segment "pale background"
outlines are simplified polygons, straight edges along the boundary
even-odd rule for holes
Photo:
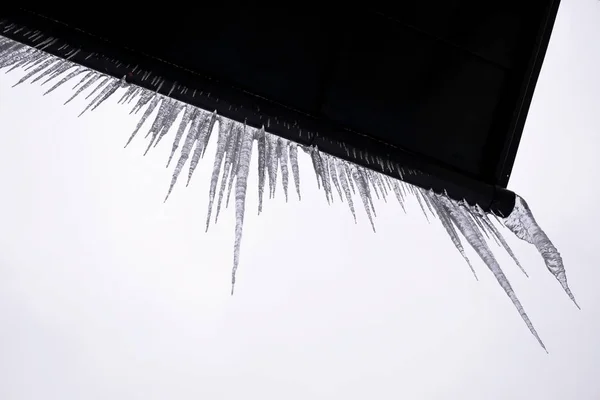
[[[537,218],[564,256],[569,282],[583,310],[576,310],[532,247],[505,233],[531,277],[527,280],[503,252],[497,251],[502,265],[551,354],[543,352],[492,275],[469,248],[481,280],[477,283],[438,223],[427,224],[414,202],[406,216],[395,201],[377,203],[377,234],[372,234],[362,208],[355,226],[345,203],[329,206],[317,188],[309,159],[301,158],[303,201],[278,199],[266,202],[264,214],[257,218],[256,153],[253,162],[236,296],[229,296],[234,221],[231,207],[207,234],[203,233],[214,141],[188,189],[180,181],[168,203],[162,203],[172,172],[164,167],[171,144],[164,143],[144,158],[145,141],[140,136],[128,150],[122,147],[137,120],[113,102],[79,119],[82,102],[61,106],[71,93],[65,87],[44,98],[40,86],[25,84],[11,90],[20,73],[0,76],[0,400],[98,399],[542,399],[600,400],[600,271],[597,264],[600,167],[600,3],[589,0],[563,0],[509,186],[528,200]]]

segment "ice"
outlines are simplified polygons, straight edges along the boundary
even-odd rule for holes
[[[425,190],[322,152],[315,146],[300,145],[268,133],[264,127],[257,129],[179,101],[154,91],[150,91],[127,82],[46,54],[40,50],[54,42],[54,38],[39,36],[39,49],[34,49],[0,36],[0,67],[8,72],[17,70],[22,73],[14,86],[27,82],[52,85],[43,94],[49,94],[77,78],[78,82],[71,88],[75,92],[64,104],[69,103],[85,91],[91,89],[85,98],[86,105],[83,112],[92,111],[113,97],[122,88],[126,88],[116,102],[123,105],[134,101],[130,114],[136,114],[144,110],[126,145],[133,140],[153,113],[157,112],[145,135],[149,140],[144,154],[162,142],[176,122],[178,115],[183,114],[172,140],[171,150],[167,163],[167,168],[179,150],[179,155],[165,199],[169,197],[188,158],[190,163],[187,181],[189,183],[209,144],[214,125],[218,122],[218,137],[210,184],[206,226],[208,230],[217,198],[215,217],[216,224],[226,192],[228,205],[231,192],[235,186],[235,232],[232,273],[232,294],[236,280],[236,272],[241,263],[240,259],[248,180],[254,141],[258,143],[258,213],[262,213],[265,186],[268,179],[269,199],[275,196],[278,183],[278,171],[281,170],[281,184],[287,201],[290,169],[298,199],[301,199],[300,166],[298,147],[310,158],[319,190],[323,190],[328,203],[334,202],[333,187],[341,201],[347,203],[353,218],[356,223],[355,200],[362,202],[371,227],[375,232],[375,209],[373,196],[386,202],[391,191],[405,213],[408,195],[414,197],[426,218],[440,223],[476,278],[476,274],[463,243],[468,243],[494,276],[516,308],[530,331],[541,345],[545,347],[488,244],[494,242],[507,252],[523,271],[521,264],[494,222],[479,206],[451,199],[447,195]],[[517,196],[512,213],[497,220],[520,238],[535,246],[550,272],[554,275],[573,302],[577,304],[568,284],[561,255],[535,220],[525,200]],[[417,171],[406,171],[387,160],[372,157],[367,152],[347,149],[363,158],[375,161],[385,170],[418,175]],[[159,77],[154,77],[159,88],[164,81]],[[180,143],[185,134],[184,142],[180,149]]]
[[[168,168],[179,146],[181,139],[193,116],[195,112],[195,108],[190,106],[185,106],[184,110],[184,114],[181,122],[179,126],[172,144],[171,152],[167,163]],[[142,95],[139,101],[148,101],[146,96]],[[135,130],[139,129],[140,124],[138,122],[138,126]],[[148,107],[154,109],[156,105]],[[144,117],[141,118],[144,119]]]
[[[159,144],[162,139],[169,131],[178,117],[181,111],[186,106],[182,103],[177,101],[172,101],[168,110],[168,112],[165,118],[161,120],[160,131],[156,140],[153,146],[155,147]]]
[[[288,187],[289,177],[288,166],[289,160],[287,148],[288,148],[288,142],[286,139],[279,137],[277,145],[277,155],[282,175],[282,183],[285,199],[287,203],[288,199]]]
[[[159,107],[158,112],[151,126],[146,135],[146,137],[151,136],[144,154],[145,156],[157,140],[162,130],[166,128],[168,130],[169,126],[166,126],[165,122],[177,117],[177,113],[173,109],[177,102],[175,100],[168,98],[164,98]]]
[[[219,133],[216,152],[210,184],[209,195],[209,201],[206,224],[206,231],[208,231],[213,205],[222,164],[226,149],[227,143],[233,127],[233,124],[231,120],[224,120],[220,117],[219,122]]]
[[[348,177],[343,167],[341,160],[334,158],[334,168],[338,173],[339,181],[348,205],[353,217],[355,223],[357,222],[356,218],[356,214],[353,202],[352,195],[349,184]]]
[[[148,107],[138,122],[134,130],[131,134],[125,146],[126,147],[131,143],[142,126],[152,113],[156,107],[162,99],[162,96],[155,95],[150,102]],[[174,149],[173,152],[174,154]]]
[[[237,171],[239,166],[239,162],[240,152],[244,138],[243,134],[243,130],[239,123],[234,123],[234,131],[236,136],[235,145],[233,146],[231,167],[229,175],[228,187],[227,192],[226,207],[228,207],[231,194],[233,186],[237,176]]]
[[[335,163],[335,157],[327,156],[325,158],[325,162],[327,163],[327,167],[329,171],[330,177],[331,175],[331,180],[337,192],[341,202],[345,201],[344,200],[342,195],[342,191],[340,183],[338,177],[338,172]]]
[[[527,273],[516,256],[513,251],[508,244],[505,239],[497,228],[492,222],[489,218],[487,214],[483,211],[479,205],[471,208],[472,211],[476,213],[474,219],[482,222],[485,228],[489,230],[490,234],[497,242],[501,246],[505,249],[510,256],[515,262],[524,275],[528,277]]]
[[[44,93],[44,95],[46,95],[52,92],[72,79],[73,79],[82,73],[86,71],[86,69],[82,67],[78,67],[78,68],[71,72],[66,76],[57,82]],[[55,77],[53,77],[49,79],[53,79]]]
[[[541,255],[548,269],[555,277],[574,304],[579,308],[574,296],[571,291],[567,282],[566,274],[561,255],[545,233],[538,225],[526,201],[517,195],[515,202],[515,206],[512,212],[504,221],[505,226],[513,232],[519,238],[533,244]]]
[[[52,58],[49,57],[48,59],[34,68],[32,69],[25,75],[16,83],[12,86],[15,87],[25,82],[40,72],[49,69],[49,67],[53,64],[59,63],[60,61],[56,59]]]
[[[227,184],[229,181],[235,157],[236,146],[239,141],[239,130],[236,122],[232,122],[231,132],[227,139],[225,154],[225,159],[223,169],[223,171],[217,204],[217,208],[215,216],[215,223],[217,222],[221,207],[222,202]]]
[[[273,198],[275,196],[278,171],[278,164],[279,160],[277,156],[277,146],[278,140],[277,136],[267,133],[266,136],[266,160],[265,160],[267,171],[269,183],[269,198]]]
[[[184,166],[198,137],[199,128],[206,118],[201,110],[195,108],[195,112],[191,119],[191,125],[189,129],[178,161],[173,173],[171,183],[164,201],[166,201],[172,192],[173,189]]]
[[[81,83],[83,83],[75,92],[72,97],[71,97],[64,103],[65,105],[69,103],[73,100],[80,94],[99,80],[103,77],[102,75],[93,71],[89,71],[84,78]],[[82,82],[85,81],[84,83]]]
[[[429,191],[428,196],[430,200],[430,203],[435,211],[439,220],[449,236],[453,243],[456,248],[464,259],[471,270],[475,278],[478,280],[476,272],[467,256],[461,241],[460,237],[457,232],[453,223],[447,212],[441,204],[438,204],[437,195],[433,191]]]
[[[235,287],[237,269],[238,269],[244,218],[247,187],[247,180],[249,172],[252,153],[252,134],[249,132],[245,124],[241,136],[239,154],[240,156],[237,170],[236,187],[236,203],[235,207],[236,221],[235,231],[234,254],[234,261],[232,271],[232,295]]]
[[[190,165],[186,186],[188,186],[192,177],[193,173],[197,166],[204,152],[212,130],[214,127],[217,117],[216,112],[212,112],[214,113],[209,117],[207,124],[206,121],[201,128],[198,135],[197,144],[191,160]]]
[[[258,214],[262,213],[263,204],[264,190],[266,174],[266,135],[263,126],[256,134],[257,145],[258,151]],[[292,159],[292,167],[293,165],[294,159]],[[297,165],[297,156],[295,159]]]
[[[299,200],[301,200],[300,183],[300,177],[299,173],[297,145],[291,142],[289,144],[289,157],[293,176],[297,194]]]
[[[353,164],[349,166],[351,172],[351,176],[355,183],[358,191],[372,228],[375,233],[376,231],[373,219],[373,215],[372,204],[369,193],[368,188],[368,183],[361,172],[360,167]]]
[[[482,235],[470,218],[465,210],[466,207],[462,204],[452,200],[445,196],[435,195],[435,199],[446,214],[456,226],[467,241],[491,271],[500,285],[513,303],[519,313],[527,326],[542,347],[546,350],[545,346],[538,334],[504,273],[500,267]]]
[[[89,102],[87,106],[79,115],[80,116],[84,114],[87,111],[91,109],[93,111],[98,107],[121,87],[122,82],[113,78],[109,80],[109,84],[103,88],[99,94],[91,101]]]

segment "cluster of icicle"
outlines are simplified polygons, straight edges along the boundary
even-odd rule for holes
[[[545,350],[541,340],[488,245],[491,239],[506,250],[524,272],[519,262],[494,223],[480,207],[451,199],[447,196],[422,189],[320,152],[317,148],[302,146],[265,132],[264,128],[256,129],[173,99],[92,70],[0,36],[0,68],[8,72],[18,69],[26,73],[14,86],[29,80],[48,87],[44,94],[48,94],[69,82],[74,82],[74,93],[65,103],[85,94],[87,105],[82,113],[94,110],[117,92],[121,92],[119,103],[133,105],[130,113],[137,113],[146,107],[127,144],[131,142],[154,110],[159,110],[146,135],[148,139],[147,151],[161,142],[180,114],[183,115],[173,140],[167,167],[180,149],[167,195],[167,199],[189,158],[188,183],[205,152],[214,126],[218,123],[216,154],[209,191],[209,204],[206,225],[207,230],[214,210],[215,223],[224,200],[227,206],[234,187],[236,221],[232,281],[232,293],[239,264],[248,175],[255,141],[258,154],[258,212],[261,213],[265,186],[268,180],[269,198],[274,196],[279,172],[286,200],[291,175],[297,195],[300,200],[300,179],[298,161],[298,147],[310,156],[319,188],[323,189],[328,202],[333,202],[335,191],[341,201],[346,202],[352,215],[356,219],[354,200],[357,193],[374,230],[373,218],[375,214],[373,196],[385,199],[391,192],[403,209],[405,196],[414,195],[426,216],[430,214],[442,224],[457,249],[475,274],[462,243],[463,238],[475,251],[492,272],[519,312],[531,332]],[[547,267],[560,283],[571,299],[575,300],[568,286],[561,257],[544,232],[537,224],[524,200],[517,196],[515,210],[505,219],[494,218],[522,239],[534,245],[543,257]]]

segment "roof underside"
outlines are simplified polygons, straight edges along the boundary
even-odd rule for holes
[[[270,125],[268,131],[303,143],[318,144],[321,149],[364,165],[358,156],[343,154],[312,134],[316,132],[320,138],[332,138],[431,175],[434,183],[418,184],[469,192],[490,191],[507,185],[524,122],[560,1],[548,0],[489,2],[477,0],[415,0],[394,3],[393,12],[381,7],[308,9],[300,5],[273,7],[208,6],[204,8],[159,6],[121,8],[95,7],[78,9],[64,6],[23,6],[27,9],[1,7],[0,17],[38,29],[90,52],[99,52],[121,62],[111,66],[101,62],[88,66],[116,75],[137,68],[152,71],[170,82],[176,82],[203,94],[178,93],[172,96],[253,125]],[[136,76],[129,76],[134,82],[156,89]],[[74,61],[89,65],[81,53]]]

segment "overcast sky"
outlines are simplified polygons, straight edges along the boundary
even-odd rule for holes
[[[600,177],[600,6],[593,0],[564,0],[532,105],[509,187],[527,199],[537,218],[564,256],[570,284],[583,310],[577,311],[532,247],[505,233],[531,277],[527,280],[504,252],[496,251],[504,269],[551,354],[543,352],[492,275],[469,248],[480,278],[478,283],[438,223],[428,224],[412,201],[406,216],[396,202],[376,202],[378,234],[372,232],[361,208],[356,226],[345,204],[328,205],[318,188],[308,158],[301,158],[302,202],[281,196],[266,203],[264,214],[257,217],[256,153],[253,158],[241,262],[235,296],[229,296],[234,224],[232,207],[225,212],[217,225],[204,232],[214,141],[188,189],[180,182],[167,204],[162,203],[172,172],[164,167],[171,145],[161,145],[143,158],[145,142],[140,136],[129,149],[122,146],[138,120],[112,102],[81,118],[76,117],[84,104],[61,105],[71,93],[67,87],[42,98],[40,86],[27,84],[11,89],[20,73],[0,74],[0,333],[0,400],[98,399],[434,399],[562,399],[600,400],[600,273],[596,253],[600,215],[597,207]]]

